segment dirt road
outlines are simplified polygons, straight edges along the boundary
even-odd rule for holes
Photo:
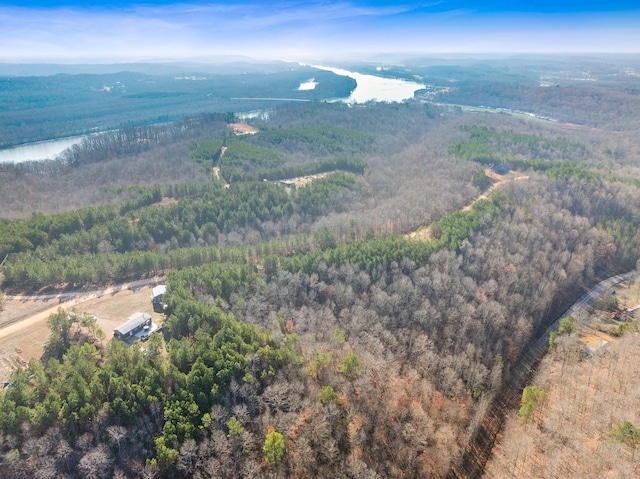
[[[119,292],[129,290],[136,290],[151,285],[159,284],[164,278],[155,277],[107,287],[99,290],[89,291],[74,291],[59,293],[27,295],[15,295],[7,297],[7,304],[4,310],[0,315],[0,340],[6,335],[26,327],[42,314],[46,314],[46,317],[60,307],[64,309],[70,309],[74,306],[92,299],[99,298],[109,295],[113,296]],[[15,314],[21,309],[16,307],[18,302],[23,303],[29,301],[40,302],[40,311],[36,312],[32,310],[21,314]],[[56,305],[52,306],[48,303]]]
[[[471,209],[474,204],[481,200],[486,199],[495,190],[499,187],[509,182],[528,179],[528,176],[518,175],[514,173],[509,173],[506,175],[500,175],[494,172],[490,169],[485,169],[485,175],[494,181],[491,186],[481,193],[470,202],[462,208],[462,211],[467,211]],[[431,226],[422,226],[416,230],[405,235],[405,238],[421,241],[431,239]]]
[[[13,368],[23,366],[31,359],[40,357],[49,336],[47,325],[47,318],[61,308],[68,311],[74,308],[97,316],[98,325],[105,333],[109,341],[112,337],[114,328],[126,320],[131,314],[140,311],[152,314],[154,322],[162,322],[162,315],[153,312],[151,300],[151,290],[153,286],[164,282],[164,277],[155,277],[123,284],[116,285],[93,291],[77,291],[54,294],[30,295],[19,295],[9,296],[4,310],[0,314],[0,380],[6,380]]]

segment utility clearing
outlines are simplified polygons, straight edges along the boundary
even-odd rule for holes
[[[594,305],[577,314],[576,335],[566,336],[555,350],[546,355],[531,381],[546,392],[545,401],[532,420],[524,422],[512,414],[485,468],[485,476],[500,479],[514,478],[535,479],[543,477],[600,478],[639,477],[636,446],[634,442],[625,443],[613,437],[612,430],[625,420],[638,425],[639,370],[638,318],[635,309],[640,303],[640,276],[618,283],[599,294]],[[617,301],[617,310],[612,309]]]

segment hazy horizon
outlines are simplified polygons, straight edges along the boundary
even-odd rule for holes
[[[304,61],[327,58],[387,54],[420,55],[495,54],[627,54],[640,52],[640,7],[631,2],[619,1],[602,2],[562,0],[557,2],[538,0],[507,8],[497,0],[479,3],[459,0],[398,4],[386,1],[258,2],[209,2],[197,0],[183,3],[166,1],[139,3],[124,1],[102,2],[10,0],[0,4],[0,62],[24,62],[103,63],[163,61],[202,61],[212,57],[243,56],[258,59]]]

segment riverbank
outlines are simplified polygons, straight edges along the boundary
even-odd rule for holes
[[[49,159],[53,159],[67,149],[79,143],[90,135],[81,135],[24,144],[3,149],[0,149],[0,163],[18,163],[30,161],[40,161]]]
[[[337,75],[353,78],[357,84],[356,88],[347,99],[337,100],[349,103],[364,103],[372,101],[385,102],[401,102],[413,98],[416,91],[424,89],[426,85],[399,79],[395,79],[359,73],[337,68],[318,65],[310,65],[317,69],[331,72]]]

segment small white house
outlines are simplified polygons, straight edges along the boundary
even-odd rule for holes
[[[162,298],[166,291],[166,285],[157,285],[152,290],[152,300],[153,308],[155,312],[163,312],[164,309],[162,303]]]

